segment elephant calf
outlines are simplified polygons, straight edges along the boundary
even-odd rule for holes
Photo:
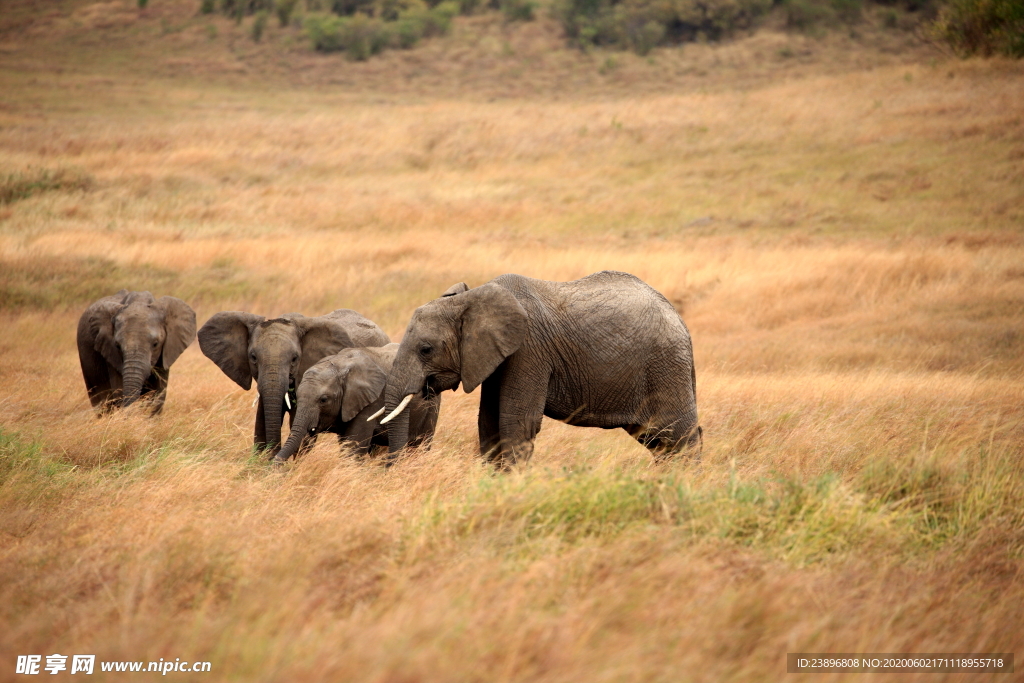
[[[194,311],[182,300],[169,296],[156,299],[150,292],[132,292],[123,289],[116,294],[102,298],[90,305],[80,318],[77,330],[77,343],[82,371],[91,404],[101,412],[130,405],[144,395],[152,400],[152,415],[158,414],[164,405],[170,366],[196,337],[196,319]]]
[[[387,430],[380,423],[384,402],[384,389],[399,346],[395,343],[375,348],[350,348],[320,360],[306,371],[297,390],[297,410],[288,439],[274,458],[274,463],[283,463],[298,452],[310,439],[325,431],[337,434],[340,442],[351,444],[357,455],[365,455],[374,446],[388,447]],[[417,397],[409,407],[409,446],[417,446],[429,442],[434,432],[440,406],[440,395],[427,398]]]
[[[348,309],[339,309],[323,316],[307,317],[295,312],[270,320],[258,315],[236,311],[219,312],[210,318],[198,332],[200,348],[225,374],[246,391],[256,379],[259,395],[254,430],[255,447],[269,449],[272,456],[279,448],[284,412],[295,417],[294,397],[306,370],[323,358],[350,347],[379,347],[390,343],[389,337],[374,323],[355,311]]]
[[[624,429],[658,456],[700,446],[702,431],[698,424],[691,336],[678,313],[664,296],[631,274],[605,270],[572,282],[550,282],[508,273],[472,290],[462,282],[416,310],[403,338],[386,389],[386,402],[392,451],[402,448],[406,441],[403,411],[409,397],[457,389],[461,382],[467,393],[482,385],[478,425],[481,452],[502,469],[530,457],[544,415],[577,426]]]

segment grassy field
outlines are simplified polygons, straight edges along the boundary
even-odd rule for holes
[[[175,680],[300,681],[770,681],[784,678],[787,652],[1013,652],[1024,657],[1024,64],[1006,61],[958,61],[868,19],[858,32],[813,38],[768,29],[728,44],[659,49],[649,56],[565,49],[552,19],[511,26],[489,16],[458,19],[451,35],[359,64],[311,52],[297,30],[271,26],[261,44],[228,19],[196,15],[197,2],[57,3],[50,7],[12,0],[0,25],[0,680],[13,679],[17,654],[96,654],[98,660],[209,660],[210,674],[170,673]],[[76,319],[91,301],[124,287],[181,297],[195,307],[200,324],[220,309],[275,314],[356,308],[399,340],[413,309],[460,280],[475,286],[505,272],[565,281],[608,267],[634,273],[665,294],[683,314],[694,339],[704,458],[659,465],[625,433],[572,428],[546,419],[531,464],[497,476],[476,458],[476,395],[446,394],[434,447],[388,470],[344,457],[327,440],[281,475],[250,453],[254,395],[242,392],[192,345],[173,368],[165,414],[150,420],[135,410],[98,420],[89,408],[74,343]],[[876,674],[871,680],[1011,680],[1004,674]],[[96,672],[97,680],[133,680],[132,675]]]

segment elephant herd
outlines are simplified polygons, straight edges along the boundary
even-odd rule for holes
[[[387,447],[391,459],[405,447],[428,446],[434,433],[443,390],[481,391],[478,427],[481,455],[501,470],[529,459],[544,415],[577,426],[624,429],[659,458],[683,451],[699,455],[703,429],[698,425],[692,345],[688,329],[668,299],[633,275],[605,270],[571,282],[551,282],[508,273],[474,289],[460,282],[415,311],[400,344],[396,344],[374,323],[353,310],[341,309],[317,318],[291,313],[273,319],[238,311],[217,312],[198,331],[199,348],[230,378],[245,390],[258,383],[254,444],[279,464],[307,449],[321,432],[331,432],[360,456]],[[171,365],[197,335],[195,312],[178,298],[124,290],[91,304],[79,321],[77,340],[83,375],[92,405],[102,413],[148,396],[153,415],[162,411]],[[290,432],[282,442],[283,413],[290,415]]]

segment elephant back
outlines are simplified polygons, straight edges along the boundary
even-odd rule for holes
[[[350,309],[337,309],[321,317],[344,327],[350,338],[353,347],[382,347],[392,342],[386,333],[375,323],[359,313]]]

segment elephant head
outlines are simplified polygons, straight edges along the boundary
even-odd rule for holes
[[[341,433],[336,423],[350,423],[368,406],[380,399],[386,385],[388,368],[382,367],[380,355],[361,348],[343,350],[318,362],[306,371],[297,390],[297,409],[288,439],[274,458],[275,462],[285,462],[297,452],[305,436],[314,436],[322,431],[331,430]]]
[[[385,391],[385,404],[389,414],[380,423],[394,422],[389,428],[389,449],[394,452],[404,447],[408,441],[408,404],[417,393],[425,398],[448,389],[456,390],[461,383],[466,394],[471,392],[498,368],[503,361],[519,349],[527,335],[527,314],[523,307],[509,291],[493,283],[470,289],[462,282],[448,290],[439,298],[416,309],[401,342]]]
[[[246,391],[256,379],[263,413],[257,415],[255,441],[257,446],[268,446],[273,452],[279,444],[284,410],[295,408],[285,403],[287,394],[301,385],[304,373],[318,361],[343,349],[354,346],[379,346],[390,341],[377,326],[351,311],[341,310],[324,316],[308,318],[296,313],[273,319],[238,311],[220,312],[211,317],[198,333],[201,350],[230,378]]]
[[[119,378],[122,386],[120,405],[127,406],[138,400],[147,381],[154,374],[162,374],[166,379],[166,371],[196,336],[195,312],[184,302],[170,295],[155,299],[151,293],[122,290],[115,295],[101,299],[87,309],[80,320],[78,335],[79,352],[92,403],[97,407],[115,396],[116,387],[111,384],[113,377],[109,371],[98,372],[98,355]]]

